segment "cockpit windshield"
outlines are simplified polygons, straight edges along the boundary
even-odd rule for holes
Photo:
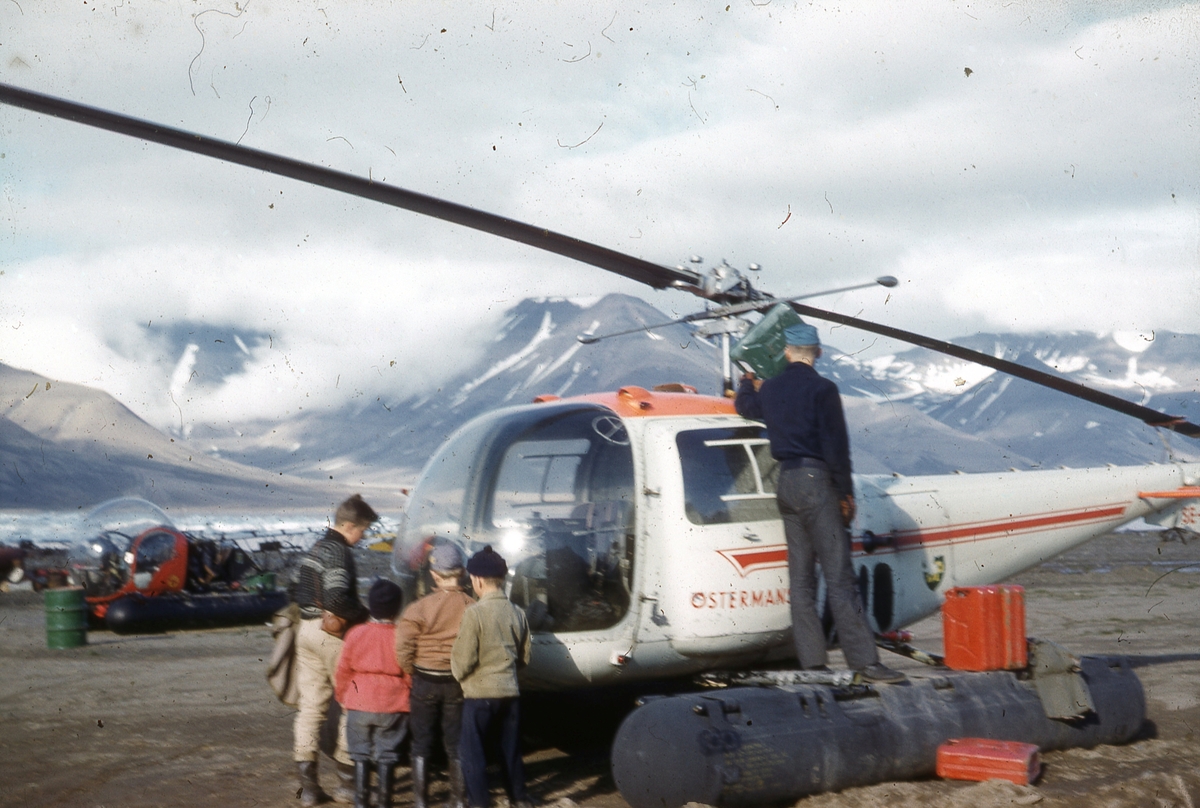
[[[457,433],[429,463],[411,498],[400,538],[396,569],[420,590],[421,566],[430,546],[444,540],[456,541],[468,555],[489,544],[509,561],[509,597],[526,610],[533,630],[562,632],[605,628],[618,622],[628,609],[630,576],[633,562],[633,457],[622,421],[608,409],[591,404],[575,404],[543,405],[503,411],[476,421]]]

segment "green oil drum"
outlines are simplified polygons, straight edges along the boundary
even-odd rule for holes
[[[48,649],[61,649],[78,647],[87,644],[87,620],[88,612],[83,590],[80,586],[45,590],[44,598],[46,630]]]

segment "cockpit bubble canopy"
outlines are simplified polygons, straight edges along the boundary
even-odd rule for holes
[[[131,539],[148,529],[155,527],[166,527],[174,529],[173,521],[159,508],[147,500],[133,497],[124,497],[106,501],[92,509],[84,518],[84,536],[95,536],[107,533],[117,533],[127,536]]]
[[[94,508],[83,518],[78,538],[69,548],[68,557],[73,579],[85,588],[89,596],[105,596],[120,589],[128,579],[129,569],[133,562],[132,545],[137,536],[152,528],[163,527],[175,529],[171,519],[158,507],[144,499],[127,497],[107,501]]]
[[[424,588],[422,565],[432,545],[452,540],[468,555],[490,545],[507,559],[509,569],[508,596],[526,610],[534,630],[561,632],[606,628],[618,622],[627,611],[634,552],[633,530],[634,464],[628,435],[619,417],[605,406],[584,402],[540,404],[497,411],[473,421],[454,434],[426,466],[414,490],[401,527],[394,568],[416,595]]]

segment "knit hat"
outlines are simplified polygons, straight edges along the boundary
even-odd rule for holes
[[[491,546],[487,545],[483,550],[476,553],[468,560],[466,569],[469,574],[483,578],[504,578],[508,569],[504,558],[492,550]]]
[[[463,560],[462,553],[456,544],[449,542],[445,542],[435,545],[429,555],[430,568],[435,572],[446,573],[463,567]]]
[[[370,615],[374,619],[384,621],[393,620],[399,614],[402,602],[402,593],[400,587],[391,581],[380,577],[372,583],[368,596],[368,607]]]
[[[790,346],[811,346],[820,344],[817,329],[812,325],[805,323],[799,323],[788,327],[784,331],[784,335],[786,340],[786,344]]]

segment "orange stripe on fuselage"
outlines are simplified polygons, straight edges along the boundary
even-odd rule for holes
[[[877,556],[925,546],[961,544],[1035,532],[1048,528],[1074,526],[1107,521],[1123,516],[1126,509],[1124,505],[1090,506],[1076,510],[1033,515],[996,521],[969,523],[925,530],[901,531],[894,535],[894,544],[876,549],[871,555]],[[738,548],[716,551],[736,567],[742,575],[761,569],[786,565],[787,553],[786,546],[777,545],[773,547],[760,549]],[[860,540],[854,540],[852,549],[857,554],[865,554]]]
[[[1091,506],[1075,510],[1032,515],[1002,520],[954,525],[939,528],[898,531],[893,535],[895,545],[890,548],[880,548],[876,553],[921,545],[928,546],[971,542],[1038,531],[1048,528],[1102,522],[1121,517],[1125,514],[1126,505]],[[855,541],[853,550],[862,551],[861,541]]]
[[[730,552],[729,555],[736,560],[737,565],[741,568],[744,569],[756,564],[771,563],[777,562],[782,558],[786,558],[786,549],[782,550],[776,549],[765,550],[749,552]]]

